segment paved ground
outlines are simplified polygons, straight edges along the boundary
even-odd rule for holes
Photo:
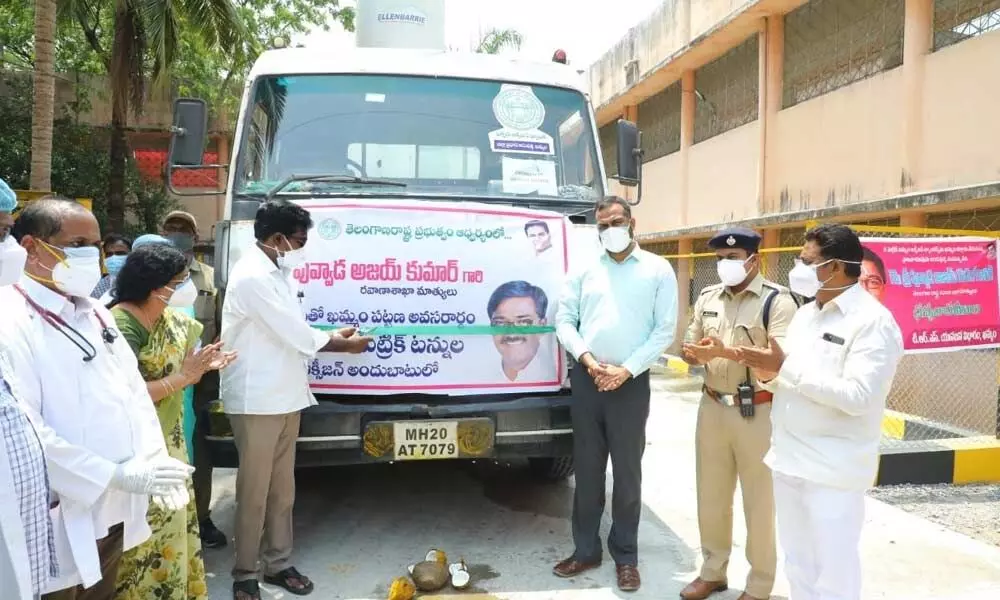
[[[318,583],[312,599],[384,599],[389,582],[433,546],[445,549],[452,558],[464,557],[471,566],[474,589],[448,598],[581,599],[625,597],[614,588],[613,567],[609,564],[587,576],[564,582],[550,574],[551,565],[571,552],[569,518],[573,484],[547,485],[530,484],[516,466],[470,468],[452,463],[302,471],[299,477],[296,516],[296,565]],[[886,504],[870,499],[863,548],[866,600],[996,600],[1000,586],[1000,548],[979,542]],[[648,429],[648,447],[644,462],[644,517],[640,532],[643,590],[630,598],[672,598],[696,572],[699,554],[694,494],[693,433],[697,399],[695,394],[659,392],[655,396]],[[211,599],[229,599],[231,549],[206,552]],[[215,520],[226,532],[232,531],[234,471],[218,472]],[[748,571],[741,547],[735,548],[729,581],[738,589]],[[291,598],[290,594],[265,586],[265,598]],[[787,598],[787,587],[781,574],[774,598]],[[732,591],[717,598],[735,600],[739,591]],[[737,541],[746,534],[736,531]]]

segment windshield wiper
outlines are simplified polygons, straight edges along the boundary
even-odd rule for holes
[[[289,185],[296,182],[304,182],[311,181],[329,183],[343,183],[365,185],[374,185],[406,188],[407,184],[395,181],[363,177],[345,174],[315,174],[311,175],[291,175],[278,183],[268,191],[265,198],[269,200],[273,199],[276,194],[280,192]]]

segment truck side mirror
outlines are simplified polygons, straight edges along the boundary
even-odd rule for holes
[[[169,146],[166,169],[166,187],[174,194],[180,196],[224,195],[225,191],[204,191],[186,192],[176,189],[173,184],[173,175],[175,170],[193,170],[213,168],[226,169],[227,165],[218,164],[208,165],[202,163],[207,140],[208,120],[206,103],[202,99],[188,98],[178,98],[174,103],[173,123],[170,130],[172,135]]]
[[[642,159],[641,134],[636,124],[620,118],[616,123],[618,180],[622,185],[630,187],[638,187],[637,197],[634,204],[638,204],[641,200]]]
[[[171,129],[172,135],[169,148],[169,165],[190,166],[198,166],[202,164],[207,132],[207,106],[203,100],[190,98],[178,98],[174,103],[173,123]]]

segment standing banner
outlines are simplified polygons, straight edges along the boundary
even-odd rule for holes
[[[861,239],[865,250],[862,266],[861,284],[890,310],[901,328],[906,352],[935,352],[967,349],[1000,347],[1000,287],[997,276],[997,239],[963,237],[961,238]]]
[[[303,311],[309,324],[325,329],[354,326],[376,338],[370,350],[360,355],[322,353],[308,367],[314,392],[385,394],[413,392],[457,395],[491,393],[558,391],[566,374],[565,354],[556,340],[554,321],[560,289],[569,266],[569,221],[559,213],[471,203],[436,203],[388,200],[336,202],[310,199],[299,203],[310,212],[315,225],[306,248],[306,263],[292,272],[301,289]]]

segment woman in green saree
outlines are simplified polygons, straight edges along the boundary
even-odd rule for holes
[[[182,253],[168,244],[154,243],[133,250],[116,279],[112,313],[120,330],[136,355],[151,398],[156,406],[169,454],[176,459],[188,462],[183,426],[185,388],[199,381],[206,372],[224,367],[235,358],[235,353],[222,352],[220,343],[198,348],[202,325],[176,309],[193,303],[196,293],[188,277],[187,260]],[[152,532],[150,539],[123,555],[118,573],[116,596],[117,600],[207,600],[207,590],[195,504],[191,502],[185,507],[175,511],[151,504],[146,515]]]

